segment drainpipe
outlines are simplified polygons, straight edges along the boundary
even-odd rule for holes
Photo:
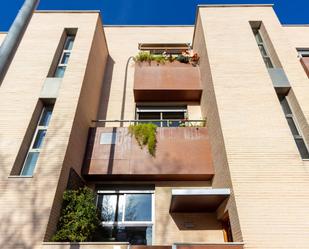
[[[39,0],[25,0],[25,1],[9,30],[9,31],[4,40],[0,48],[0,86],[4,78],[18,46],[21,39],[25,31],[34,11],[39,3]]]

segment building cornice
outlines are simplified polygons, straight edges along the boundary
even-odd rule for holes
[[[210,8],[227,7],[272,7],[275,5],[273,4],[200,4],[196,6],[198,7],[197,8],[205,7]]]
[[[122,27],[127,28],[125,27],[136,28],[143,28],[152,27],[156,27],[160,28],[161,27],[165,28],[165,27],[167,28],[172,27],[170,28],[177,27],[189,27],[191,28],[195,26],[193,25],[103,25],[103,27]]]
[[[101,13],[101,11],[99,10],[37,10],[33,13]]]

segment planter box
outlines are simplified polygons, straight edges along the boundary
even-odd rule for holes
[[[173,63],[167,62],[164,64],[159,64],[155,62],[147,63],[149,62],[138,62],[135,64],[134,85],[134,93],[135,101],[200,101],[202,90],[199,67],[189,64],[181,63],[177,61],[171,62]]]
[[[98,127],[91,130],[84,165],[83,173],[85,177],[91,178],[97,180],[210,180],[214,174],[211,151],[209,141],[207,128],[184,127],[172,128],[157,128],[157,139],[156,154],[154,158],[148,152],[147,148],[141,149],[137,143],[135,137],[130,135],[127,128],[108,128]]]

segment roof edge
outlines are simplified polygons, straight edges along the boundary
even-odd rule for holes
[[[113,25],[103,24],[103,27],[194,27],[193,23],[192,25]]]
[[[273,4],[199,4],[198,3],[197,8],[204,7],[210,8],[213,7],[272,7],[275,5]]]
[[[33,13],[101,13],[101,11],[99,10],[37,10]]]
[[[309,29],[309,24],[282,24],[282,27],[308,27]]]

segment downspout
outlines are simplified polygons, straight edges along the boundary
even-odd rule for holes
[[[0,86],[4,78],[16,51],[20,41],[27,27],[32,15],[39,3],[39,0],[25,0],[24,4],[19,11],[4,40],[0,48]]]

